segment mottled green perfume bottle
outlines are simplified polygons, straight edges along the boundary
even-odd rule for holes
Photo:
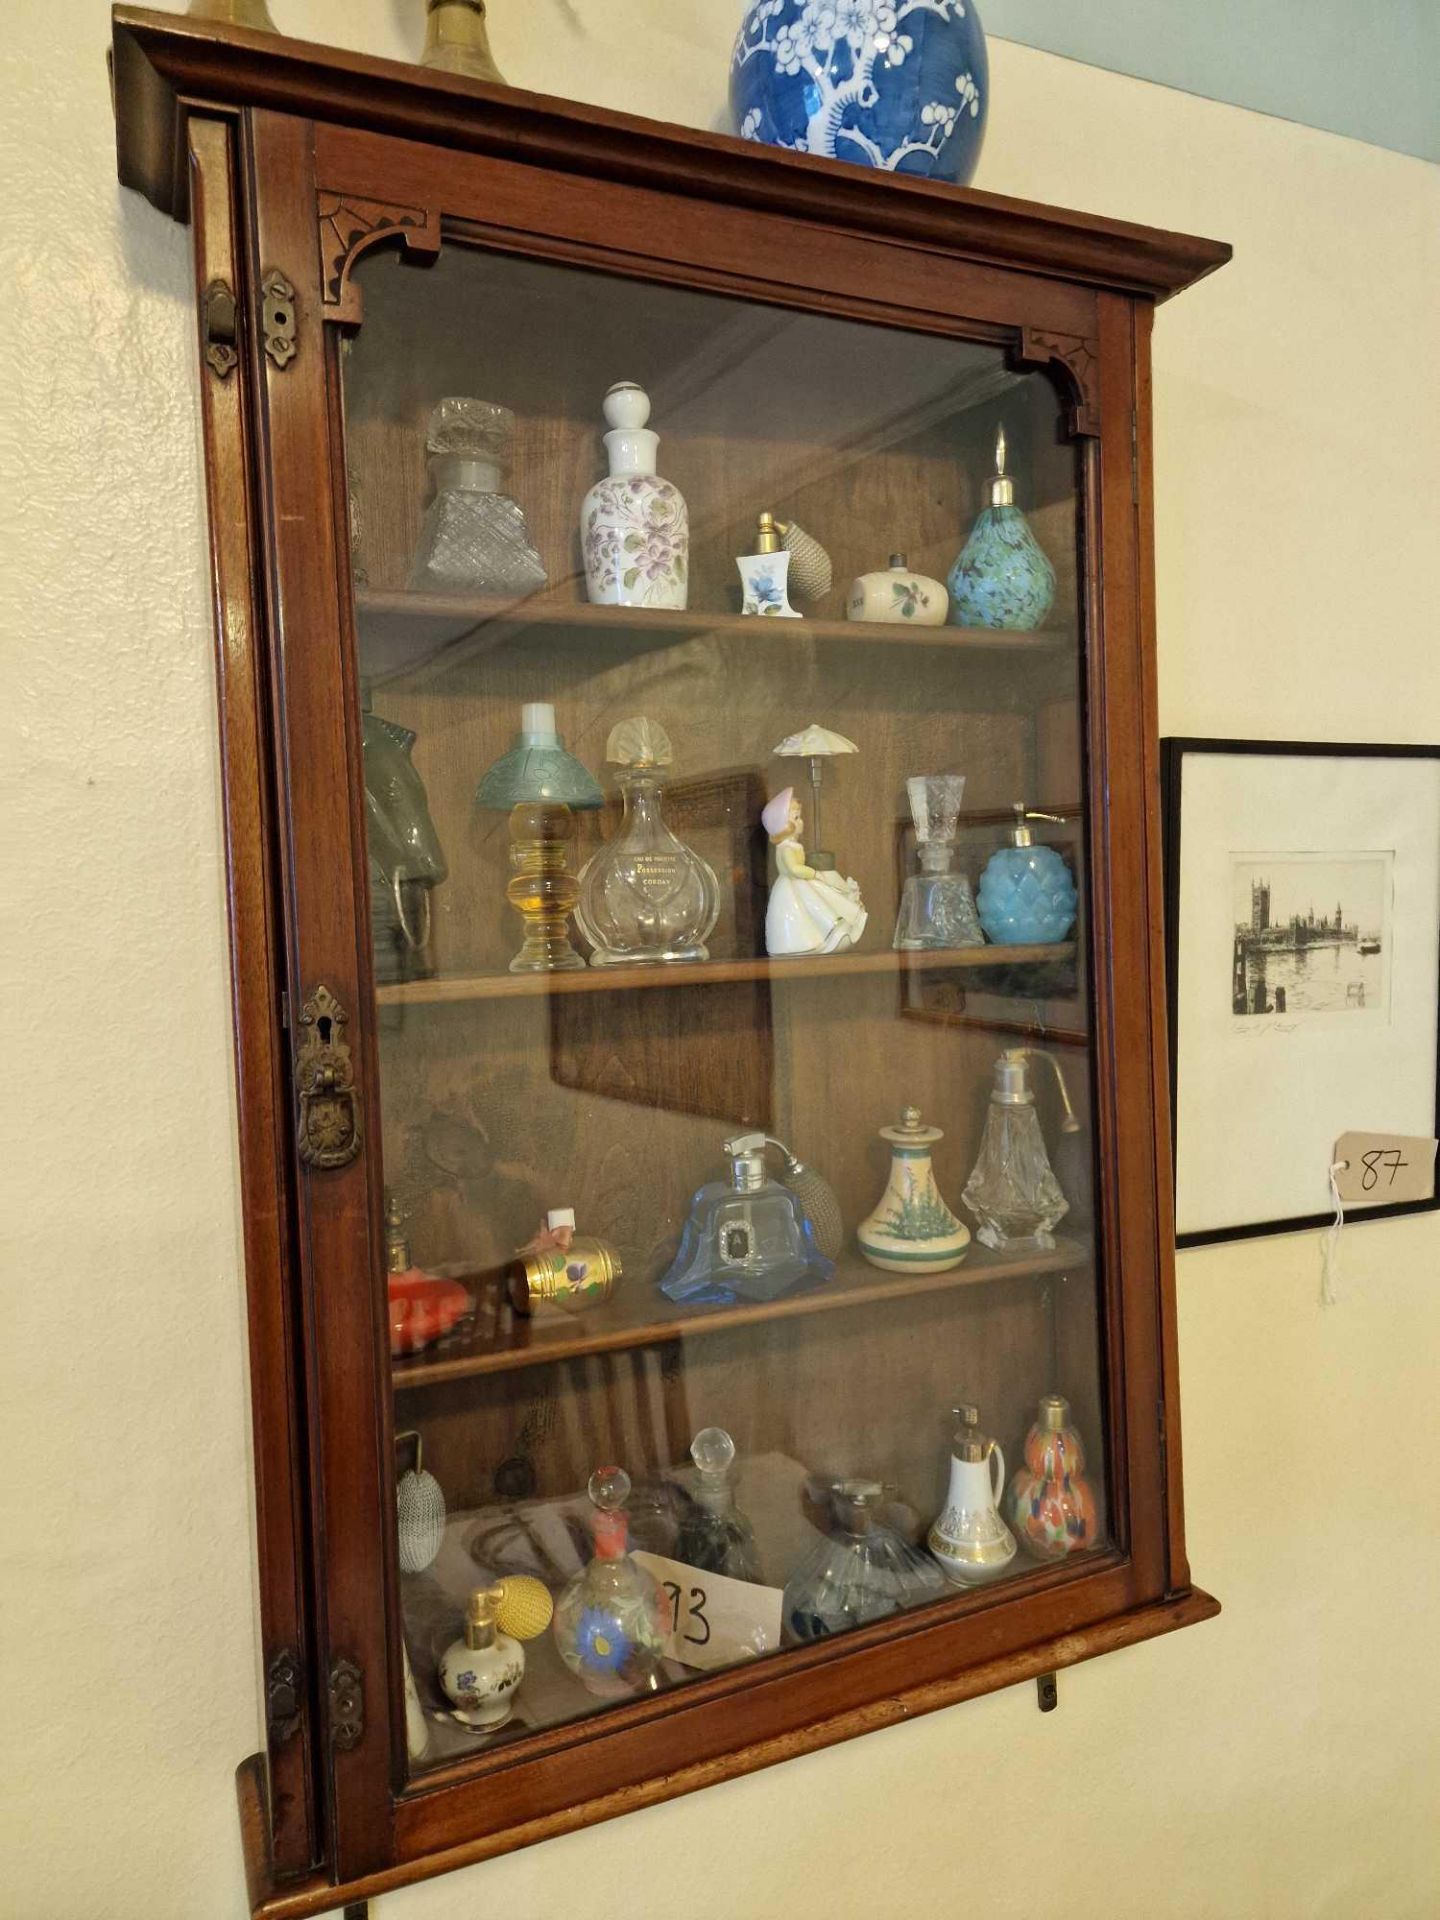
[[[963,626],[1030,632],[1043,624],[1054,602],[1055,571],[1015,502],[1014,481],[1005,471],[1006,444],[1003,426],[997,432],[995,472],[986,484],[985,503],[948,577],[952,623]]]

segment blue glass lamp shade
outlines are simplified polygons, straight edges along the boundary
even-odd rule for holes
[[[599,786],[587,769],[566,750],[556,729],[553,705],[529,702],[522,708],[522,724],[514,746],[491,766],[479,783],[475,801],[482,808],[506,811],[521,803],[548,803],[583,810],[599,808],[604,800]]]
[[[1017,823],[1012,834],[1012,844],[993,853],[981,877],[976,900],[981,925],[987,938],[996,945],[1022,945],[1056,943],[1066,939],[1075,923],[1078,897],[1070,870],[1056,849],[1033,843],[1026,819],[1047,816],[1029,815],[1023,805],[1016,804]]]
[[[974,174],[983,142],[989,98],[987,44],[973,0],[751,0],[731,57],[730,96],[736,129],[748,140],[964,186]]]
[[[997,436],[996,471],[987,483],[986,502],[948,576],[952,621],[961,626],[1031,632],[1042,625],[1053,604],[1056,584],[1053,566],[1033,535],[1023,513],[1014,503],[1014,480],[1005,473],[1005,438],[1002,426]]]

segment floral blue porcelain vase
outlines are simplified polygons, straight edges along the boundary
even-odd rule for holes
[[[1065,940],[1075,923],[1078,895],[1069,869],[1056,849],[1035,844],[1027,822],[1031,819],[1054,820],[1058,817],[1029,811],[1022,803],[1015,803],[1016,824],[1011,833],[1011,844],[992,854],[981,877],[976,901],[981,925],[986,937],[995,945],[1023,945],[1057,943]]]
[[[1053,605],[1056,583],[1053,566],[1034,536],[1020,508],[1014,502],[1014,480],[1005,473],[1005,440],[1003,426],[997,434],[996,471],[987,483],[986,502],[947,579],[953,622],[960,626],[1030,632],[1041,626]]]
[[[735,124],[743,137],[768,144],[964,186],[974,174],[983,142],[989,94],[985,38],[973,0],[751,0],[732,57],[730,92]]]

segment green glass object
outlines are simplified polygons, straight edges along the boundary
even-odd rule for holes
[[[582,810],[600,808],[603,798],[600,787],[586,768],[566,751],[555,727],[554,707],[545,703],[527,703],[522,710],[521,728],[513,748],[494,763],[480,781],[476,796],[477,805],[487,809],[507,810],[521,803],[550,802]]]

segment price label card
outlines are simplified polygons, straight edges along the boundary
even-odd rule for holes
[[[707,1572],[653,1553],[636,1550],[631,1557],[652,1574],[670,1604],[672,1624],[665,1648],[667,1656],[685,1665],[705,1670],[733,1665],[741,1660],[780,1648],[782,1590]]]
[[[1336,1176],[1337,1189],[1344,1203],[1399,1203],[1429,1200],[1435,1196],[1436,1139],[1379,1133],[1351,1132],[1341,1136],[1335,1145],[1334,1162],[1345,1164]]]

